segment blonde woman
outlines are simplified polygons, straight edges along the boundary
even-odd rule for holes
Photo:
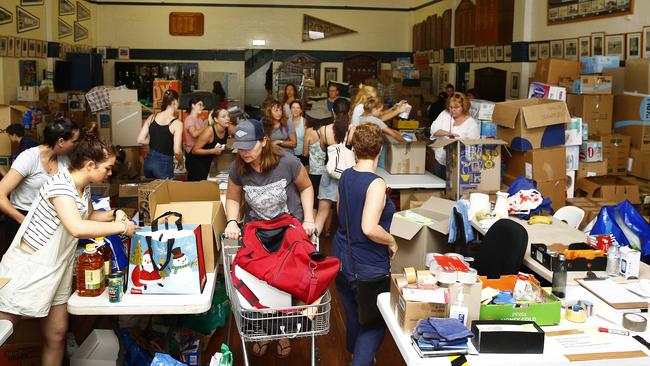
[[[352,126],[360,125],[360,118],[364,112],[364,105],[368,99],[373,98],[378,100],[377,89],[368,85],[360,84],[359,89],[352,103],[352,116],[350,121]],[[406,100],[401,100],[389,110],[383,111],[378,118],[383,121],[387,121],[395,117],[400,113],[406,111]]]

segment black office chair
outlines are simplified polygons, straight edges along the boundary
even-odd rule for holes
[[[492,225],[486,234],[479,246],[475,257],[474,266],[477,270],[479,275],[486,276],[489,278],[498,278],[502,275],[517,274],[520,270],[528,243],[528,234],[524,227],[514,221],[507,219],[501,219]]]

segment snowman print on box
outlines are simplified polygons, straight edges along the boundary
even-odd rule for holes
[[[201,294],[206,281],[206,274],[202,248],[200,225],[182,225],[182,230],[170,229],[160,230],[153,232],[147,227],[137,233],[132,241],[129,259],[129,292],[133,294]]]

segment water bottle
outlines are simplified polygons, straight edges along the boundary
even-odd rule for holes
[[[553,273],[552,278],[552,293],[559,298],[564,298],[566,293],[567,273],[567,267],[566,258],[563,253],[559,255],[555,264]]]
[[[618,276],[619,274],[620,256],[620,252],[618,244],[613,244],[608,248],[607,255],[607,259],[606,272],[608,276],[613,277]]]

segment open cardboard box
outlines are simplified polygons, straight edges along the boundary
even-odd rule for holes
[[[500,189],[501,182],[500,178],[501,172],[501,145],[506,145],[505,141],[494,139],[438,139],[429,146],[436,148],[445,148],[447,153],[447,186],[446,195],[448,199],[458,200],[467,192],[494,192]]]
[[[640,202],[639,186],[630,180],[617,176],[601,176],[595,177],[584,178],[577,181],[576,188],[581,191],[585,192],[588,198],[603,198],[609,201],[619,203],[627,199],[633,204],[639,204]]]
[[[151,211],[156,217],[168,211],[180,212],[183,216],[183,222],[189,224],[200,224],[203,241],[204,258],[207,272],[214,272],[218,261],[218,252],[221,246],[219,233],[224,231],[226,218],[225,209],[220,199],[220,192],[217,184],[209,181],[193,182],[185,182],[166,180],[149,195],[149,203]]]
[[[425,254],[431,252],[446,253],[452,247],[447,243],[448,223],[455,201],[435,197],[431,197],[418,208],[398,212],[393,215],[390,231],[396,238],[399,249],[391,263],[391,273],[401,273],[405,267],[425,268]],[[411,212],[432,220],[428,225],[408,217]]]
[[[565,126],[571,119],[565,102],[546,99],[539,99],[533,98],[497,103],[493,114],[493,120],[498,126],[498,136],[510,144],[511,149],[525,151],[540,148],[564,145],[565,141]]]
[[[425,174],[425,161],[427,141],[417,141],[415,134],[410,134],[414,140],[407,142],[399,142],[389,135],[385,137],[386,143],[384,146],[386,147],[385,170],[391,174]]]

